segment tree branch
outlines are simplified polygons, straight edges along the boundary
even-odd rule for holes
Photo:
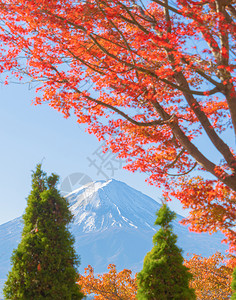
[[[123,117],[131,123],[137,126],[142,127],[146,127],[160,125],[160,126],[166,124],[168,120],[162,121],[164,120],[156,120],[148,122],[139,122],[133,119],[123,112],[115,107],[111,105],[98,100],[86,95],[82,95],[86,98],[90,101],[91,101],[107,108],[108,108],[117,113]],[[74,88],[77,94],[82,94],[82,92],[76,88]]]
[[[73,53],[70,49],[66,48],[66,52],[67,50],[74,58],[75,59],[79,61],[84,65],[87,66],[87,67],[95,72],[99,73],[101,75],[105,75],[105,73],[98,69],[97,70],[97,66],[87,62]]]
[[[220,82],[218,82],[213,79],[209,76],[205,74],[206,73],[201,70],[201,69],[197,67],[192,64],[190,65],[190,60],[189,62],[186,58],[182,57],[183,64],[184,63],[190,66],[194,70],[201,76],[211,83],[217,87],[219,91],[223,92],[224,90],[224,85]]]
[[[182,17],[182,13],[180,12],[176,9],[172,7],[167,4],[162,2],[162,1],[157,0],[153,0],[153,1],[161,6],[166,8],[177,14],[181,15]]]
[[[185,148],[189,155],[191,155],[196,161],[196,162],[200,165],[207,171],[234,190],[235,192],[236,190],[236,180],[235,176],[231,176],[222,170],[222,174],[220,174],[216,173],[216,168],[217,166],[203,155],[195,145],[193,144],[182,130],[178,124],[177,119],[178,118],[174,118],[172,121],[168,123],[168,124],[179,143]],[[170,116],[163,108],[158,102],[152,102],[152,103],[155,108],[157,112],[163,120],[167,120],[170,119]]]
[[[172,176],[184,176],[188,174],[194,170],[198,163],[196,162],[195,162],[193,167],[189,170],[181,174],[171,174],[167,173],[167,175]]]
[[[183,147],[182,149],[178,154],[176,157],[170,164],[166,165],[165,169],[166,168],[168,168],[168,169],[173,167],[177,161],[178,161],[181,156],[185,151],[185,150]]]
[[[102,52],[115,60],[129,67],[131,67],[138,71],[152,76],[158,80],[174,88],[183,92],[186,92],[190,94],[202,96],[203,96],[207,95],[205,94],[212,95],[220,91],[218,89],[216,86],[214,89],[203,92],[201,91],[195,91],[188,89],[183,88],[183,87],[172,82],[164,78],[162,78],[156,75],[155,72],[133,64],[128,62],[121,59],[117,56],[108,51],[107,49],[103,47],[93,35],[94,34],[87,33],[87,30],[82,26],[69,21],[62,17],[51,13],[49,11],[49,14],[54,16],[54,17],[58,18],[63,21],[65,21],[72,26],[84,32],[94,43]],[[43,10],[46,12],[48,11]]]

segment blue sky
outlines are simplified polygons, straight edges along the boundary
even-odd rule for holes
[[[66,119],[59,113],[45,104],[38,106],[31,105],[31,101],[34,96],[34,90],[29,90],[27,85],[13,84],[8,86],[0,85],[1,97],[0,103],[1,107],[0,128],[1,143],[0,152],[1,167],[0,178],[1,202],[0,224],[1,224],[21,215],[26,207],[26,199],[30,191],[31,185],[31,172],[39,162],[43,161],[43,169],[48,173],[55,172],[61,177],[61,184],[64,179],[74,173],[87,175],[93,180],[104,180],[111,177],[125,182],[131,186],[147,194],[156,200],[160,197],[161,192],[158,188],[149,186],[145,181],[146,175],[138,173],[133,174],[121,168],[121,163],[117,161],[111,161],[112,156],[101,156],[105,161],[100,171],[104,172],[97,175],[98,171],[94,165],[89,164],[92,159],[99,167],[102,162],[98,155],[101,151],[101,145],[94,136],[84,132],[84,128],[78,125],[73,117]],[[172,203],[171,207],[179,213],[184,214],[179,203]],[[78,183],[74,188],[79,187]]]

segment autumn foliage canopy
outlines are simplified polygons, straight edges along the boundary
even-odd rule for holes
[[[120,299],[125,300],[136,300],[136,293],[137,289],[136,280],[132,276],[132,271],[127,269],[121,270],[123,271],[118,272],[114,264],[110,264],[108,267],[108,272],[101,275],[94,275],[94,269],[89,265],[85,270],[85,274],[80,276],[79,285],[82,285],[83,292],[85,295],[94,294],[94,300],[104,300],[108,299],[112,300],[116,300]]]
[[[190,286],[194,289],[198,300],[213,300],[217,299],[221,300],[228,299],[232,292],[230,285],[231,285],[232,275],[233,269],[231,266],[227,266],[226,263],[230,257],[226,257],[218,252],[213,255],[209,257],[203,257],[199,255],[194,254],[189,260],[185,260],[185,266],[189,268],[190,271],[193,276]]]
[[[190,283],[190,287],[194,289],[198,300],[227,300],[232,293],[230,286],[232,278],[232,268],[224,264],[228,258],[217,252],[213,255],[207,258],[199,255],[193,255],[192,257],[185,261],[185,266],[189,268],[189,270],[193,277]],[[95,270],[89,265],[85,270],[85,274],[80,276],[79,284],[82,286],[82,292],[86,295],[94,294],[94,299],[99,300],[104,300],[108,299],[117,300],[129,300],[136,299],[137,287],[136,278],[132,274],[131,270],[125,269],[121,271],[117,271],[116,265],[112,264],[108,266],[108,272],[104,274],[95,274]]]
[[[4,74],[37,84],[38,96],[33,100],[37,104],[45,102],[68,117],[72,113],[76,115],[78,123],[86,123],[88,132],[93,133],[100,139],[106,139],[109,147],[127,162],[126,168],[131,171],[139,171],[148,173],[150,183],[165,187],[166,197],[179,199],[185,208],[191,208],[190,216],[185,222],[190,223],[193,230],[214,232],[220,230],[224,233],[232,251],[236,251],[236,235],[234,231],[236,212],[236,157],[232,148],[235,144],[236,113],[235,70],[236,45],[235,41],[236,29],[235,19],[236,15],[235,0],[178,0],[174,1],[162,0],[139,1],[133,0],[89,0],[83,1],[61,0],[0,0],[1,21],[0,26],[0,71]]]

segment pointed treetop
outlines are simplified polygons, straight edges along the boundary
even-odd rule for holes
[[[170,210],[167,204],[163,204],[161,208],[160,208],[156,214],[157,216],[157,218],[154,224],[163,227],[167,227],[172,228],[171,221],[175,219],[176,217],[176,213]]]
[[[32,171],[32,188],[38,188],[41,192],[46,189],[45,188],[46,178],[47,178],[46,173],[42,171],[42,166],[41,164],[37,164],[36,169],[36,171]]]
[[[52,189],[52,188],[56,188],[56,186],[59,180],[59,176],[53,173],[48,178],[46,172],[45,173],[42,169],[42,165],[41,163],[36,165],[36,171],[32,171],[32,187],[34,188],[38,188],[40,191],[41,192],[47,188]]]

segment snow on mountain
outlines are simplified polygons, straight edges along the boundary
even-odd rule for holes
[[[100,182],[90,183],[87,187],[76,190],[68,195],[67,196],[68,202],[69,200],[71,210],[74,215],[74,221],[73,225],[76,225],[77,229],[85,233],[92,232],[99,232],[107,230],[111,228],[130,228],[142,230],[155,230],[153,227],[153,214],[160,206],[156,201],[121,182],[114,180],[110,180],[106,182]]]
[[[149,197],[122,182],[113,179],[108,181],[99,181],[88,184],[72,192],[66,196],[69,202],[71,210],[74,216],[74,220],[70,227],[75,240],[75,247],[77,252],[81,258],[81,264],[79,271],[83,274],[83,269],[89,264],[94,267],[96,273],[106,272],[108,263],[115,263],[118,269],[129,268],[136,272],[141,269],[144,256],[152,248],[152,237],[158,228],[153,226],[156,217],[155,212],[160,208],[160,204]],[[227,247],[221,243],[223,236],[219,233],[212,235],[204,234],[200,234],[189,232],[188,228],[178,223],[182,218],[179,214],[173,224],[174,231],[178,236],[178,245],[184,250],[184,257],[188,253],[196,253],[204,256],[208,256],[218,251],[224,252]],[[21,232],[23,227],[22,218],[17,218],[0,226],[0,283],[2,285],[10,268],[10,258],[13,249],[17,247],[21,237]]]

